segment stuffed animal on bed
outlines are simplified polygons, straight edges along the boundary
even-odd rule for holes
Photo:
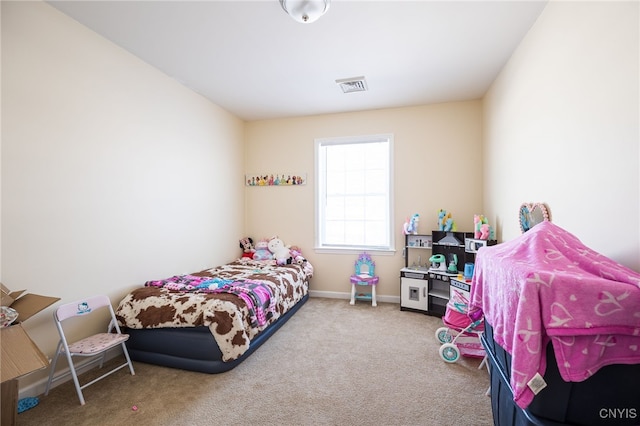
[[[295,263],[300,265],[305,264],[306,260],[303,256],[300,248],[296,246],[292,246],[290,249],[291,256],[292,262],[290,263]]]
[[[243,251],[242,258],[253,258],[254,252],[255,254],[255,249],[253,245],[253,241],[251,237],[246,237],[244,238],[239,240],[239,245],[240,247]]]
[[[280,265],[289,264],[291,263],[291,256],[290,249],[284,245],[284,242],[276,236],[270,239],[268,243],[268,247],[269,251],[273,254],[273,259],[276,259],[276,264]]]
[[[269,251],[268,244],[268,240],[262,239],[255,244],[255,251],[253,254],[253,260],[269,260],[273,258],[273,254]]]

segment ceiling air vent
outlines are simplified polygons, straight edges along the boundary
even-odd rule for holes
[[[366,82],[364,77],[353,77],[355,78],[341,79],[335,81],[340,87],[344,93],[360,92],[369,90],[367,88]]]

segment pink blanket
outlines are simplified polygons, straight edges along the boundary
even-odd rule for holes
[[[593,375],[599,368],[611,364],[640,364],[640,274],[586,247],[574,236],[551,222],[543,222],[517,238],[508,242],[481,249],[477,255],[470,304],[472,308],[479,308],[484,312],[486,321],[494,327],[494,337],[497,343],[512,355],[511,387],[514,393],[514,400],[521,408],[526,408],[535,396],[527,384],[538,373],[543,376],[546,368],[545,351],[547,343],[552,342],[561,375],[565,381],[580,382]]]

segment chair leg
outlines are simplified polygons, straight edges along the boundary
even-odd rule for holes
[[[355,303],[355,302],[356,285],[352,284],[351,292],[351,296],[350,305],[354,305]]]
[[[131,375],[135,375],[135,371],[134,370],[133,365],[129,356],[128,351],[126,347],[126,345],[124,342],[120,345],[122,345],[123,353],[127,361]]]
[[[59,342],[55,355],[51,363],[50,368],[50,372],[45,391],[44,395],[47,396],[50,390],[52,382],[53,382],[55,370],[57,363],[58,358],[60,354],[60,348],[62,344],[63,343]]]
[[[81,405],[85,405],[85,402],[79,381],[71,355],[67,352],[66,351],[66,355],[68,362],[70,371],[74,382],[79,400]]]

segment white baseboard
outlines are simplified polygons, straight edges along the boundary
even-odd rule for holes
[[[37,397],[44,394],[48,378],[48,374],[47,376],[37,381],[23,387],[19,386],[19,399],[27,397]],[[98,359],[94,358],[83,361],[76,362],[76,372],[79,375],[93,368],[97,368]],[[52,383],[51,387],[52,389],[62,384],[72,380],[72,378],[68,364],[64,369],[58,371],[56,377],[60,377],[60,379]],[[122,350],[112,350],[106,354],[105,363],[118,356],[122,356],[124,361],[124,357],[122,354]],[[66,364],[66,358],[62,357],[58,361],[58,365],[62,364]],[[81,385],[83,384],[81,380]]]
[[[332,298],[335,299],[343,299],[350,300],[351,295],[350,292],[336,292],[324,291],[310,290],[309,293],[310,297]],[[393,296],[377,295],[376,298],[378,302],[383,302],[400,304],[400,296]]]

